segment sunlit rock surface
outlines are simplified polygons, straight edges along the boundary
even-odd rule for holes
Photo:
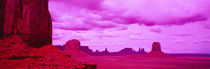
[[[71,55],[68,54],[60,50],[52,45],[48,45],[38,48],[34,48],[26,45],[20,37],[16,35],[12,35],[7,38],[0,40],[0,68],[3,69],[41,69],[39,68],[46,69],[65,69],[80,68],[88,69],[88,68],[92,69],[96,68],[96,65],[93,64],[93,65],[85,63],[79,62],[72,58]]]
[[[1,40],[0,41],[0,57],[3,58],[9,58],[15,56],[25,56],[29,55],[29,53],[32,49],[32,48],[26,45],[20,37],[16,35],[12,35],[12,36],[7,37],[9,38],[5,38]]]

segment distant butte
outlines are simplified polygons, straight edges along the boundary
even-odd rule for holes
[[[147,54],[144,56],[149,57],[168,57],[168,55],[167,55],[163,52],[161,50],[161,46],[160,42],[153,42],[152,46],[152,50]]]
[[[67,50],[80,50],[80,44],[81,44],[79,40],[75,39],[72,39],[72,40],[67,41],[65,45],[64,44],[64,49]]]
[[[65,52],[74,57],[85,57],[89,56],[89,55],[81,50],[80,49],[81,45],[79,40],[75,39],[73,39],[68,41],[67,41],[65,45],[64,46],[64,52]]]
[[[161,52],[161,47],[159,42],[154,42],[152,45],[152,51],[157,51]]]

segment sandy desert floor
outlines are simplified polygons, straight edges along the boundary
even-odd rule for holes
[[[87,63],[97,64],[97,69],[210,69],[210,57],[175,57],[157,58],[144,57],[138,56],[93,56],[89,57],[76,57],[74,58],[80,61],[89,62]]]

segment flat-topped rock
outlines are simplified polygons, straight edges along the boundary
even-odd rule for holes
[[[65,45],[64,44],[64,49],[67,50],[80,50],[80,41],[76,39],[72,39],[72,40],[67,41]]]
[[[161,47],[160,42],[154,42],[152,45],[152,51],[161,51]]]
[[[85,57],[89,56],[89,55],[81,50],[80,49],[80,45],[81,45],[79,40],[75,39],[74,39],[67,41],[65,45],[64,46],[64,52],[65,52],[74,57]]]
[[[161,46],[160,42],[153,42],[151,51],[147,54],[143,56],[148,57],[154,57],[156,58],[159,57],[157,58],[162,57],[170,57],[168,55],[161,51]]]

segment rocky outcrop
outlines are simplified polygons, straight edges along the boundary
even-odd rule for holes
[[[1,7],[0,12],[0,17],[1,21],[0,28],[0,37],[2,36],[7,37],[11,35],[17,35],[21,37],[29,46],[38,47],[53,43],[52,42],[52,26],[51,17],[48,8],[48,0],[1,0],[0,3],[1,3],[0,6]]]
[[[19,36],[10,36],[7,38],[3,38],[5,39],[0,40],[0,68],[3,69],[96,69],[96,65],[94,64],[90,64],[82,62],[77,61],[71,57],[72,56],[60,50],[52,45],[47,45],[39,48],[35,48],[28,46],[23,41]]]
[[[27,46],[19,36],[16,36],[14,35],[7,38],[2,39],[4,40],[0,40],[0,57],[3,58],[8,58],[14,56],[25,56],[29,54],[29,53],[32,49],[32,48]]]
[[[152,51],[157,51],[161,52],[161,47],[159,42],[154,42],[152,45]]]
[[[80,45],[81,45],[79,40],[75,39],[73,39],[68,41],[67,41],[65,45],[64,46],[64,52],[68,53],[69,54],[74,57],[85,57],[89,56],[89,55],[81,50],[80,49]]]
[[[153,57],[157,58],[164,57],[170,57],[168,55],[161,51],[161,46],[159,42],[154,42],[152,45],[152,49],[149,53],[144,56],[147,57]]]
[[[139,54],[144,55],[148,53],[144,50],[144,48],[141,49],[140,47],[138,53],[141,53]]]

